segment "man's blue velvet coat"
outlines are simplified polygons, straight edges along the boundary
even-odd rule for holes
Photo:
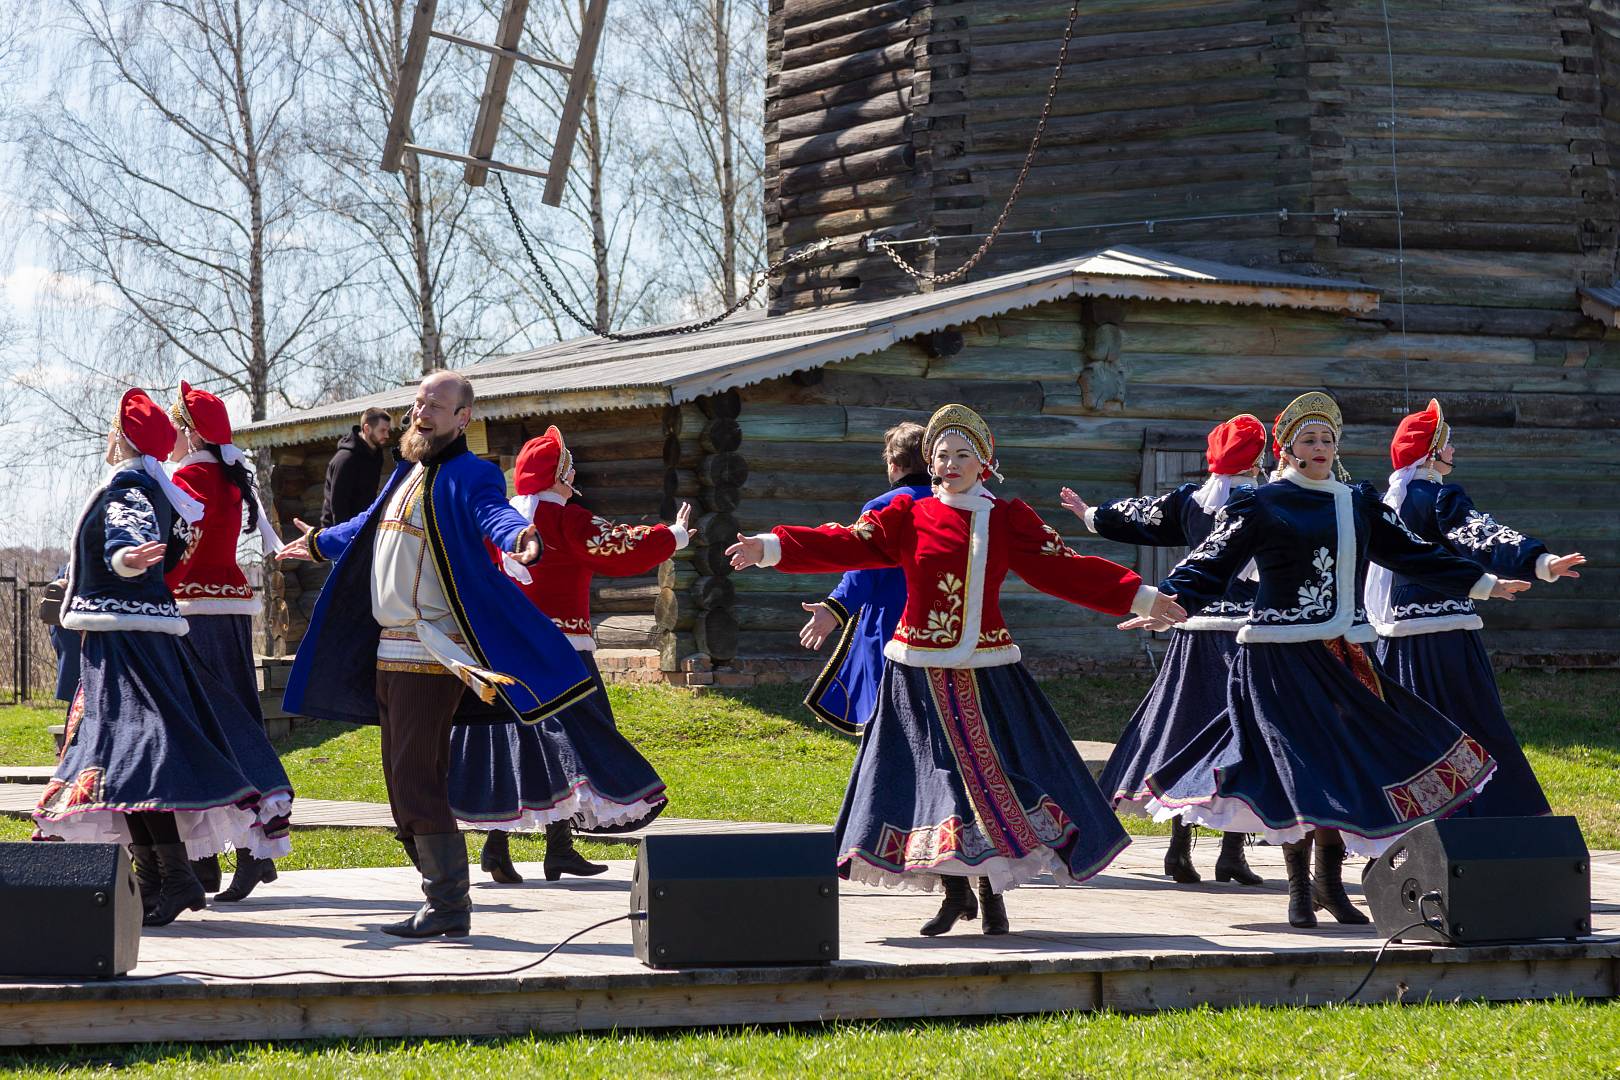
[[[484,544],[486,537],[500,551],[512,551],[518,534],[530,524],[507,503],[504,479],[498,468],[469,453],[462,438],[428,461],[424,503],[426,542],[467,649],[481,667],[513,677],[514,684],[500,686],[495,704],[486,706],[469,690],[455,716],[461,723],[537,722],[596,691],[585,667],[566,638],[493,563]],[[283,705],[289,713],[355,723],[377,723],[376,668],[380,627],[372,616],[371,585],[375,535],[384,504],[413,466],[401,461],[379,497],[356,518],[310,534],[310,553],[318,560],[336,562],[319,597],[289,677]]]

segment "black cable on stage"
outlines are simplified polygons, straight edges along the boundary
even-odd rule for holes
[[[1440,931],[1444,929],[1439,920],[1422,917],[1423,905],[1431,901],[1438,902],[1441,898],[1440,892],[1428,892],[1419,899],[1418,906],[1420,919],[1392,933],[1383,943],[1375,956],[1369,969],[1355,989],[1337,1004],[1344,1005],[1351,1003],[1367,985],[1389,947],[1404,933],[1422,927],[1426,927]]]
[[[519,974],[542,964],[558,951],[579,937],[594,930],[622,921],[647,919],[646,912],[631,912],[590,925],[561,940],[538,959],[513,968],[491,971],[453,972],[403,972],[380,974],[337,973],[318,969],[302,969],[251,975],[218,973],[201,970],[186,970],[105,980],[109,982],[136,982],[187,976],[226,980],[246,981],[304,975],[349,980],[362,980],[416,978],[427,979],[448,978],[499,977]]]

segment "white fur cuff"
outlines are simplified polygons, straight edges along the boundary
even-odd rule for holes
[[[1557,578],[1552,574],[1551,565],[1555,557],[1550,553],[1544,553],[1538,557],[1535,568],[1536,577],[1544,582],[1553,582]]]
[[[684,527],[678,524],[667,526],[675,539],[675,550],[679,551],[687,547],[690,540],[690,532]]]
[[[1498,583],[1498,578],[1490,574],[1484,574],[1473,586],[1469,593],[1469,599],[1479,601],[1489,599],[1492,591]]]
[[[126,547],[118,549],[113,555],[110,560],[111,567],[120,577],[127,578],[139,577],[144,572],[144,568],[137,568],[129,566],[124,557],[131,549]]]
[[[1139,588],[1132,602],[1130,609],[1132,614],[1143,617],[1149,616],[1159,595],[1159,590],[1154,586],[1143,584]]]
[[[763,554],[759,563],[760,567],[773,567],[780,563],[782,556],[781,540],[773,533],[767,532],[752,537],[762,542]]]
[[[1084,523],[1089,532],[1095,534],[1097,530],[1095,523],[1095,518],[1098,508],[1095,506],[1088,506],[1084,513],[1083,518]]]

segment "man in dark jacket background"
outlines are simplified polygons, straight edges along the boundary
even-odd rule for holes
[[[378,493],[385,457],[385,449],[391,433],[391,417],[387,411],[374,407],[366,410],[357,426],[339,440],[336,451],[326,471],[320,524],[323,528],[349,520],[367,508]]]

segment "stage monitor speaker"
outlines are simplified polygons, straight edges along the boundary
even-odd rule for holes
[[[838,959],[838,884],[834,838],[830,831],[711,834],[654,834],[643,837],[634,870],[630,910],[647,915],[631,924],[636,958],[651,967],[823,964]]]
[[[136,965],[142,924],[140,899],[127,852],[121,845],[105,843],[0,842],[0,975],[27,977],[105,978],[126,973]]]
[[[1400,939],[1466,945],[1550,939],[1572,939],[1591,933],[1590,857],[1575,817],[1549,817],[1457,818],[1426,822],[1405,834],[1363,870],[1363,889],[1379,933],[1388,936],[1425,918],[1432,924],[1403,932]],[[1423,901],[1428,894],[1439,894],[1435,900]]]

